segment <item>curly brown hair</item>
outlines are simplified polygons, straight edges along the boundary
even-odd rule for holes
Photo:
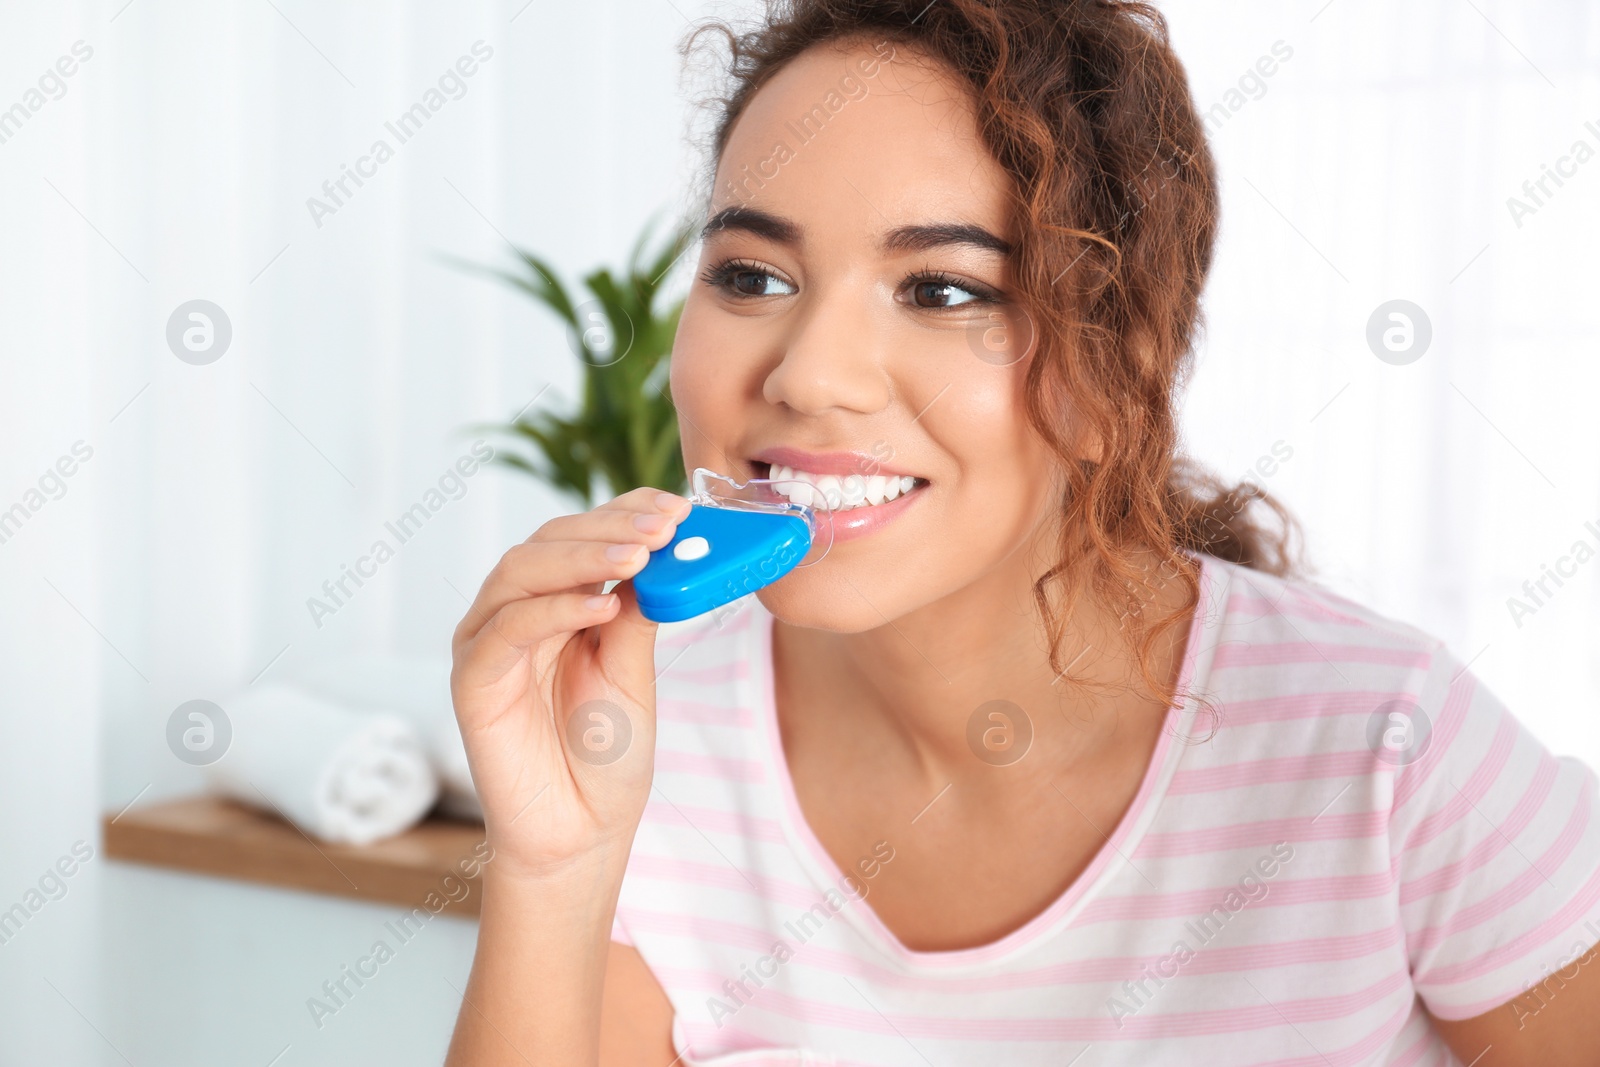
[[[1165,19],[1150,3],[1100,0],[769,0],[765,19],[745,33],[716,21],[693,30],[683,46],[688,56],[708,29],[724,41],[730,88],[715,101],[713,169],[750,98],[789,61],[817,44],[886,41],[944,65],[970,85],[982,140],[1011,177],[1015,296],[1034,322],[1034,357],[1027,369],[1027,418],[1059,460],[1065,479],[1059,557],[1034,583],[1034,596],[1046,624],[1052,670],[1062,673],[1062,641],[1077,598],[1085,588],[1122,617],[1146,687],[1168,704],[1176,697],[1172,683],[1152,673],[1156,642],[1199,603],[1199,569],[1193,551],[1283,576],[1299,569],[1295,522],[1282,504],[1255,484],[1228,485],[1179,453],[1177,397],[1193,364],[1193,342],[1201,324],[1199,298],[1212,260],[1219,210],[1214,162],[1182,66],[1170,46]],[[1178,581],[1186,593],[1181,608],[1151,619],[1143,609],[1164,580]],[[1061,585],[1066,600],[1052,602],[1052,585]]]

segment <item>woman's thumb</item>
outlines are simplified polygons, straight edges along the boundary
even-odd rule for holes
[[[639,705],[652,706],[655,681],[655,644],[659,624],[644,617],[639,609],[631,581],[622,581],[612,591],[621,601],[620,609],[612,619],[598,627],[597,663],[603,676],[625,696]]]

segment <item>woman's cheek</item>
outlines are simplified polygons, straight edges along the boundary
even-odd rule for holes
[[[690,310],[686,308],[674,345],[669,367],[669,387],[673,406],[679,414],[679,430],[689,468],[705,466],[720,470],[725,464],[720,451],[739,436],[738,420],[743,417],[738,400],[740,381],[735,371],[737,348],[720,348],[716,338],[698,322],[690,320]]]
[[[1047,473],[1052,466],[1047,448],[1030,429],[1024,410],[1016,403],[1008,373],[979,374],[956,384],[922,420],[940,451],[950,457],[954,476],[944,483],[944,507],[952,536],[947,540],[964,552],[1005,553],[1033,531],[1049,493]]]

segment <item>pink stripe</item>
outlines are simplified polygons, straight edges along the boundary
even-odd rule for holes
[[[654,963],[649,966],[651,971],[665,989],[681,989],[703,991],[720,989],[724,982],[735,976],[703,968],[681,967],[664,964]]]
[[[629,908],[626,916],[629,928],[702,942],[725,945],[764,954],[770,952],[777,941],[783,939],[773,930],[728,921]],[[869,979],[878,982],[900,982],[904,987],[936,990],[944,986],[943,979],[912,979],[849,953],[825,948],[814,938],[796,949],[796,956],[790,965]],[[978,992],[982,987],[980,981],[972,989]],[[733,976],[725,974],[719,981]]]
[[[656,771],[665,771],[718,779],[748,782],[759,782],[765,779],[765,769],[760,762],[727,757],[710,756],[698,753],[658,749],[655,758]]]
[[[669,637],[658,637],[656,644],[657,649],[689,647],[703,642],[707,643],[742,632],[750,625],[752,614],[746,606],[740,608],[731,620],[725,620],[719,627],[714,620],[703,620],[701,624]]]
[[[1440,1043],[1440,1039],[1431,1027],[1425,1027],[1422,1033],[1413,1044],[1406,1049],[1401,1055],[1385,1067],[1410,1067],[1420,1061],[1424,1055],[1431,1051],[1437,1053]]]
[[[1239,891],[1235,884],[1201,889],[1104,897],[1089,903],[1073,921],[1073,927],[1108,921],[1173,917],[1195,917],[1210,914],[1215,909],[1227,910],[1222,901],[1228,893]],[[1321,902],[1361,900],[1386,895],[1393,883],[1392,875],[1387,871],[1378,874],[1321,877],[1269,883],[1266,895],[1238,910]]]
[[[1222,717],[1224,726],[1243,726],[1349,714],[1368,715],[1383,703],[1394,699],[1416,700],[1416,694],[1387,690],[1360,690],[1356,691],[1321,691],[1228,702],[1223,706]]]
[[[872,1034],[995,1043],[1074,1041],[1125,1041],[1235,1033],[1301,1023],[1343,1019],[1383,1001],[1395,993],[1408,989],[1407,974],[1401,969],[1367,988],[1344,995],[1241,1005],[1223,1009],[1168,1013],[1149,1011],[1119,1019],[1109,1017],[1030,1018],[1008,1017],[972,1018],[881,1013],[877,1007],[840,1004],[797,996],[772,985],[758,990],[743,1010],[764,1011],[818,1026]],[[1401,1011],[1409,1010],[1411,997]]]
[[[1490,997],[1465,1006],[1442,1009],[1435,1005],[1434,1009],[1438,1017],[1449,1019],[1469,1019],[1501,1007],[1518,998],[1526,991],[1519,985],[1514,989],[1498,993]]]
[[[1369,625],[1357,618],[1337,611],[1285,586],[1284,590],[1285,596],[1276,602],[1264,596],[1251,596],[1243,593],[1235,594],[1228,599],[1227,613],[1257,618],[1274,614],[1341,623],[1357,626]]]
[[[746,707],[717,705],[704,702],[661,698],[657,704],[657,715],[661,720],[688,724],[748,728],[754,721],[752,713]]]
[[[1269,968],[1352,960],[1375,954],[1401,944],[1404,934],[1398,924],[1389,924],[1366,933],[1350,936],[1305,939],[1234,947],[1201,949],[1181,970],[1184,975],[1213,974],[1263,970]],[[1397,957],[1397,962],[1403,962],[1403,957]]]
[[[1573,852],[1588,828],[1593,805],[1581,799],[1579,805],[1558,839],[1517,878],[1476,904],[1456,911],[1442,929],[1444,935],[1454,934],[1505,913],[1549,881],[1546,871],[1557,872]],[[1420,943],[1428,948],[1433,944],[1423,937]]]
[[[749,840],[783,844],[785,839],[781,825],[774,820],[756,817],[740,811],[732,811],[650,801],[645,808],[644,819],[651,822],[688,828],[703,832],[714,831],[736,835]]]
[[[618,912],[626,929],[637,939],[640,933],[656,934],[726,945],[753,951],[759,954],[770,952],[778,939],[771,931],[735,922],[701,916],[664,912],[619,905]]]
[[[1402,767],[1396,777],[1392,807],[1396,812],[1409,801],[1432,775],[1454,743],[1470,711],[1478,680],[1472,675],[1462,670],[1450,685],[1427,751],[1416,761]]]
[[[1474,959],[1450,966],[1436,968],[1417,977],[1417,984],[1441,985],[1458,984],[1487,975],[1541,947],[1572,925],[1588,911],[1600,897],[1600,869],[1596,869],[1577,894],[1549,919],[1522,936],[1482,954]]]
[[[1364,1063],[1376,1052],[1387,1047],[1404,1028],[1415,1009],[1415,999],[1411,998],[1399,1006],[1384,1024],[1355,1044],[1329,1053],[1324,1053],[1313,1048],[1313,1055],[1271,1061],[1254,1067],[1350,1067]]]
[[[1387,770],[1389,766],[1381,762],[1371,750],[1362,750],[1259,759],[1178,772],[1174,775],[1168,790],[1169,795],[1206,793],[1257,785],[1290,782],[1301,782],[1330,777],[1357,777]]]
[[[749,678],[750,664],[746,659],[739,657],[724,662],[701,667],[691,668],[673,666],[669,668],[672,679],[677,682],[702,685],[725,684],[729,682]]]
[[[843,975],[872,982],[877,987],[933,996],[955,996],[1036,990],[1084,984],[1115,984],[1135,979],[1165,955],[1109,957],[1064,963],[1023,971],[994,973],[981,976],[943,976],[922,978],[895,971],[849,954],[823,949],[813,940],[797,950],[789,965],[830,975]],[[1184,976],[1260,971],[1272,968],[1354,960],[1388,950],[1403,943],[1403,933],[1398,925],[1389,925],[1364,934],[1232,947],[1200,949],[1181,969]],[[681,987],[704,992],[718,992],[725,981],[738,976],[710,970],[654,967],[664,981],[669,970]],[[777,939],[769,932],[745,928],[737,947],[760,946],[764,954]],[[1396,955],[1396,967],[1405,964],[1403,955]],[[707,937],[699,940],[723,943],[719,938]]]
[[[1501,1007],[1530,991],[1533,985],[1541,984],[1536,981],[1525,988],[1520,986],[1510,991],[1502,991],[1490,997],[1468,1005],[1448,1008],[1449,1014],[1440,1013],[1440,1018],[1461,1019],[1469,1019]],[[1595,927],[1590,923],[1585,923],[1584,927],[1592,938],[1595,934]],[[1559,967],[1543,977],[1547,980],[1551,975],[1559,973],[1566,968]],[[1594,943],[1590,942],[1591,952]],[[1564,960],[1571,957],[1564,955]]]
[[[1498,834],[1485,835],[1464,859],[1444,866],[1401,885],[1398,900],[1402,906],[1420,898],[1451,889],[1461,884],[1467,873],[1478,870],[1509,846],[1510,840],[1520,835],[1536,815],[1542,811],[1556,780],[1559,763],[1548,751],[1543,751],[1534,778]]]
[[[1549,884],[1549,877],[1544,871],[1557,872],[1582,838],[1589,824],[1592,807],[1588,781],[1562,833],[1536,861],[1531,861],[1528,868],[1496,892],[1474,904],[1454,911],[1445,923],[1416,931],[1410,939],[1413,952],[1430,949],[1444,942],[1447,938],[1505,913],[1544,885]]]
[[[1339,815],[1308,816],[1233,824],[1217,827],[1149,834],[1132,854],[1137,857],[1164,857],[1187,856],[1270,844],[1283,841],[1339,840],[1368,838],[1383,835],[1388,827],[1388,811],[1374,811]]]
[[[1520,728],[1518,722],[1502,709],[1500,727],[1492,741],[1488,752],[1463,787],[1453,787],[1444,804],[1432,811],[1418,823],[1407,837],[1404,848],[1408,851],[1424,845],[1433,840],[1475,808],[1476,803],[1484,798],[1492,784],[1498,780],[1508,761]]]
[[[816,905],[828,907],[815,889],[768,876],[739,870],[727,863],[703,863],[679,858],[642,855],[636,850],[629,858],[626,870],[629,877],[641,877],[750,894],[763,899],[780,902],[802,912]]]
[[[1404,648],[1313,642],[1288,642],[1257,644],[1242,641],[1225,643],[1218,648],[1212,669],[1299,663],[1363,663],[1425,668],[1432,663],[1432,655],[1428,651]]]

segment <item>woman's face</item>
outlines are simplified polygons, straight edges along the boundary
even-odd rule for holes
[[[754,96],[733,128],[718,168],[701,259],[675,340],[670,375],[686,461],[737,478],[789,476],[819,484],[819,493],[845,505],[832,510],[834,543],[822,562],[797,569],[759,595],[772,614],[796,625],[848,633],[873,628],[988,579],[1005,586],[1036,563],[1019,550],[1040,532],[1059,498],[1049,453],[1027,424],[1022,405],[1031,338],[1025,315],[1010,303],[1008,176],[982,145],[965,87],[943,69],[886,42],[816,47],[793,60]]]

